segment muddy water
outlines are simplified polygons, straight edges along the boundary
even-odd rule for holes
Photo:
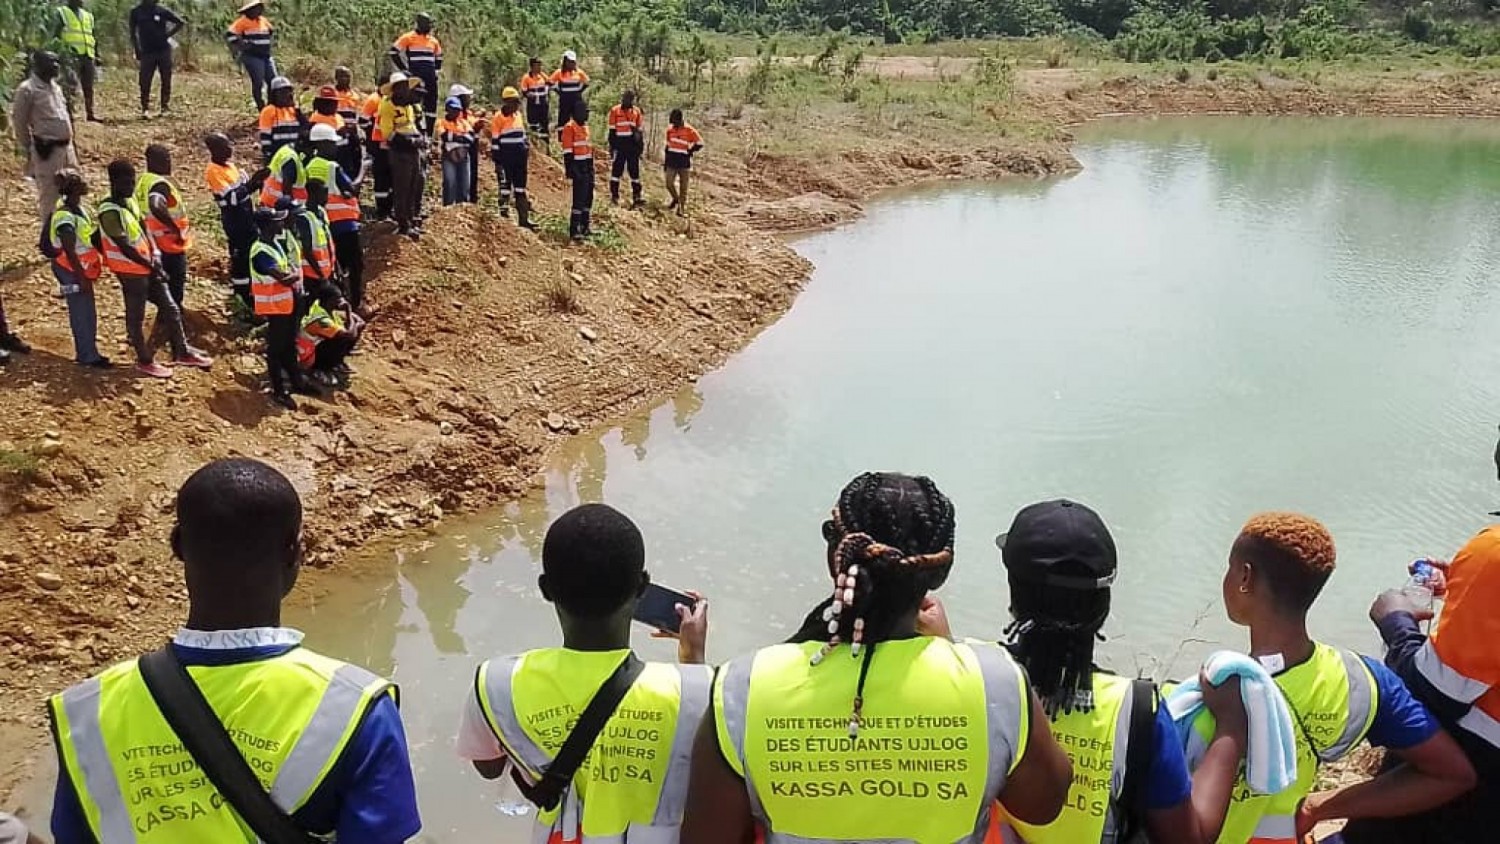
[[[1399,583],[1413,555],[1451,552],[1500,504],[1491,457],[1499,414],[1500,130],[1474,122],[1201,119],[1111,123],[1086,129],[1076,151],[1086,169],[1070,180],[932,189],[890,198],[857,224],[798,243],[818,271],[790,313],[722,369],[643,415],[571,441],[552,468],[545,491],[379,560],[292,614],[317,648],[393,673],[401,683],[431,841],[522,840],[518,824],[493,810],[494,792],[451,756],[451,735],[477,659],[557,642],[554,618],[533,587],[546,521],[577,501],[607,500],[636,517],[647,535],[652,573],[662,583],[704,590],[712,598],[712,656],[719,658],[781,638],[824,593],[819,525],[842,482],[865,468],[928,472],[959,506],[958,565],[946,593],[959,633],[995,637],[1005,623],[1006,595],[991,540],[1020,505],[1048,496],[1071,496],[1096,506],[1115,531],[1123,563],[1103,660],[1118,670],[1180,673],[1215,644],[1243,641],[1217,607],[1226,547],[1246,515],[1265,508],[1299,508],[1325,519],[1339,540],[1340,568],[1312,620],[1318,636],[1357,647],[1376,647],[1365,613],[1375,589]],[[641,633],[639,650],[662,659],[672,651]]]

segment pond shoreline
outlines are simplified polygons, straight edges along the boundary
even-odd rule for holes
[[[1456,96],[1435,86],[1427,103],[1405,82],[1386,91],[1263,87],[1254,83],[1181,85],[1161,80],[1091,80],[1080,74],[1059,89],[1056,76],[1024,83],[1018,101],[1058,127],[1044,137],[999,139],[957,150],[882,135],[829,156],[759,156],[704,168],[704,198],[727,212],[706,212],[694,229],[676,231],[669,220],[618,218],[624,251],[560,250],[472,211],[440,211],[428,237],[490,241],[498,254],[474,269],[524,290],[473,289],[461,275],[472,255],[384,240],[378,248],[392,329],[373,343],[359,365],[365,386],[312,412],[267,418],[239,393],[191,380],[157,391],[114,380],[61,399],[36,387],[15,391],[22,411],[0,430],[0,440],[57,431],[63,451],[44,463],[45,483],[11,494],[0,511],[0,590],[6,605],[0,620],[0,693],[29,705],[9,707],[0,725],[0,792],[26,781],[35,757],[48,752],[40,698],[123,656],[149,648],[173,628],[185,607],[174,564],[163,550],[172,489],[200,459],[216,454],[264,455],[291,473],[309,500],[309,532],[335,538],[313,547],[308,586],[324,590],[374,555],[441,522],[446,515],[501,506],[540,482],[537,474],[566,437],[657,401],[722,363],[789,308],[809,266],[768,234],[823,230],[859,218],[863,202],[893,188],[944,180],[1050,176],[1077,169],[1063,125],[1125,110],[1140,114],[1241,114],[1384,114],[1410,106],[1449,115]],[[60,348],[54,303],[34,284],[6,286],[7,303],[28,337]],[[578,287],[584,313],[558,314],[536,307],[544,280],[560,277]],[[448,327],[458,317],[502,343],[515,362],[475,361],[474,335]],[[1464,83],[1473,116],[1500,116],[1496,86]],[[213,349],[237,380],[255,376],[247,343]],[[538,193],[556,207],[564,188],[555,173],[542,172]],[[91,442],[91,430],[135,430],[130,442]],[[87,137],[94,164],[116,149],[114,138]],[[71,377],[62,365],[31,374],[36,383]],[[137,477],[114,468],[145,464],[161,471]],[[39,569],[59,575],[60,586],[33,577]],[[186,148],[198,127],[184,126],[179,144]]]

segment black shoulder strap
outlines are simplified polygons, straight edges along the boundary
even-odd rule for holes
[[[1156,686],[1151,680],[1134,679],[1131,690],[1131,714],[1129,726],[1125,773],[1117,806],[1118,841],[1127,842],[1144,827],[1144,788],[1150,774],[1158,700]]]
[[[194,681],[169,646],[139,658],[138,666],[146,686],[160,711],[189,754],[229,804],[265,844],[313,844],[314,839],[299,827],[289,815],[276,805],[251,769]]]
[[[601,732],[645,667],[632,652],[604,682],[589,703],[552,762],[543,772],[542,779],[534,785],[528,783],[513,765],[511,771],[513,780],[526,798],[542,809],[548,811],[556,808]]]

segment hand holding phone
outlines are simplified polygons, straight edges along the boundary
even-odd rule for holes
[[[635,609],[634,619],[655,628],[652,638],[676,638],[679,643],[679,662],[683,664],[703,664],[706,660],[706,642],[708,622],[708,603],[700,593],[690,590],[679,592],[650,582]]]

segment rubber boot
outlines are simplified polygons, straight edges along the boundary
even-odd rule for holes
[[[515,197],[516,210],[518,226],[527,229],[534,229],[535,225],[529,220],[530,204],[529,197],[524,194],[520,194]]]
[[[639,208],[644,205],[643,194],[643,184],[639,181],[632,181],[632,208]]]
[[[610,200],[612,205],[618,205],[619,199],[620,186],[618,181],[612,180],[610,182]]]

